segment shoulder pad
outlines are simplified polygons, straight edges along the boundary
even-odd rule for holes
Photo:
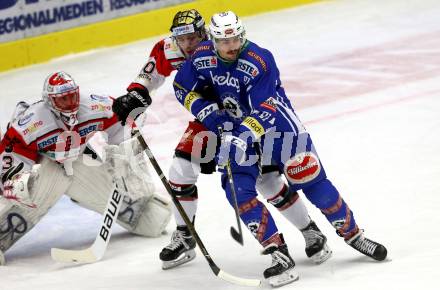
[[[78,114],[78,119],[79,123],[98,118],[112,118],[113,114],[112,108],[113,100],[110,96],[100,95],[96,95],[92,94],[86,97],[81,96],[79,109]]]
[[[171,37],[169,37],[164,39],[164,50],[165,58],[169,60],[171,60],[179,58],[185,58],[184,54],[182,52],[175,42]]]

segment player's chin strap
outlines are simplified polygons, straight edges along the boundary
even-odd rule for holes
[[[185,223],[196,242],[214,274],[218,277],[228,282],[243,286],[251,286],[255,287],[260,285],[261,281],[257,279],[251,279],[239,277],[235,276],[223,271],[216,265],[208,252],[190,220],[182,206],[175,195],[174,195],[169,183],[155,158],[142,135],[138,131],[135,136],[138,140],[142,147],[146,153],[150,161],[161,180],[168,193],[171,197],[174,204],[178,210]]]

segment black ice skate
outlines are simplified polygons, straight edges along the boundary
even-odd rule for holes
[[[363,230],[359,230],[358,233],[345,242],[358,251],[367,256],[379,261],[383,261],[387,256],[387,249],[382,245],[365,237],[363,233]]]
[[[178,226],[172,235],[170,244],[163,248],[160,254],[160,258],[163,262],[162,267],[164,270],[176,267],[180,265],[188,262],[194,259],[196,255],[195,249],[196,243],[194,239],[186,226]]]
[[[327,243],[327,239],[325,235],[324,235],[312,220],[307,227],[301,230],[305,240],[306,244],[305,252],[308,257],[311,258],[314,263],[319,264],[324,262],[332,256],[332,252]]]
[[[264,278],[268,280],[269,284],[273,287],[277,287],[285,285],[295,281],[299,279],[299,274],[294,270],[295,264],[288,252],[287,245],[285,244],[279,246],[275,244],[270,244],[263,250],[262,254],[265,255],[271,254],[272,258],[272,265],[263,272]]]

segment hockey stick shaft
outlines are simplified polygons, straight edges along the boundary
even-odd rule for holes
[[[123,201],[124,197],[128,191],[123,177],[115,177],[116,187],[115,189],[108,199],[100,229],[93,244],[88,248],[80,250],[71,250],[55,248],[51,248],[51,255],[53,260],[60,262],[92,263],[101,259],[104,255],[111,237],[112,227],[116,220]]]
[[[238,229],[238,233],[232,225],[231,227],[231,234],[234,239],[235,240],[243,246],[244,242],[239,213],[238,203],[235,189],[235,185],[233,180],[233,176],[231,168],[230,161],[228,160],[226,167],[228,177],[228,181],[231,189],[231,193],[233,200],[233,205]]]
[[[231,225],[230,231],[232,238],[242,245],[244,244],[243,234],[242,231],[240,219],[239,215],[239,211],[237,197],[235,189],[235,183],[234,185],[233,175],[231,167],[230,160],[228,160],[226,166],[227,175],[229,184],[231,189],[231,193],[233,201],[233,206],[235,214],[238,230],[238,231],[233,227]],[[218,126],[217,128],[221,136],[223,135],[224,131],[222,126]]]
[[[194,238],[200,250],[204,256],[208,263],[211,269],[216,276],[222,279],[235,284],[245,286],[259,286],[261,283],[261,281],[257,279],[250,279],[238,277],[234,276],[223,271],[217,266],[209,254],[207,250],[195,229],[193,225],[182,206],[177,198],[173,193],[169,183],[155,158],[146,142],[140,132],[137,135],[138,140],[141,145],[146,153],[151,163],[162,182],[168,193],[171,197],[173,202],[188,228],[191,234]]]

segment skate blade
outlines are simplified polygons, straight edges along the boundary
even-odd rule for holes
[[[299,278],[299,274],[294,270],[296,269],[292,268],[288,270],[287,270],[281,274],[276,276],[273,276],[267,279],[270,285],[275,288],[280,287],[298,280]]]
[[[194,249],[192,249],[184,253],[176,259],[171,261],[163,261],[162,268],[164,270],[170,269],[191,261],[192,260],[196,257],[196,253]]]
[[[332,251],[328,245],[326,244],[325,244],[322,250],[309,258],[316,264],[320,264],[324,262],[329,259],[332,255]]]

